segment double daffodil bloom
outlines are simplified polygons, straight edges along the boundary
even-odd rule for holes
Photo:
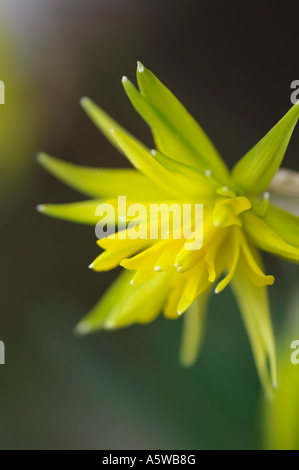
[[[271,397],[276,381],[276,365],[274,340],[269,311],[267,286],[274,284],[273,276],[265,274],[259,249],[294,262],[299,262],[299,218],[271,204],[267,190],[280,166],[299,115],[299,102],[229,171],[208,137],[175,96],[142,64],[138,63],[137,72],[138,90],[125,76],[121,82],[133,106],[151,128],[155,144],[155,150],[149,149],[130,134],[90,100],[84,97],[81,102],[85,111],[110,142],[128,158],[135,169],[96,169],[69,164],[43,154],[39,155],[39,161],[48,171],[64,182],[92,199],[72,204],[39,206],[39,210],[47,215],[80,223],[95,225],[99,219],[95,214],[97,206],[105,201],[116,205],[117,196],[124,195],[131,202],[142,203],[146,206],[152,203],[193,203],[204,204],[203,247],[194,251],[185,250],[184,239],[133,240],[129,237],[107,236],[97,242],[103,251],[91,265],[94,271],[106,271],[121,265],[124,270],[93,309],[77,326],[77,331],[82,334],[97,330],[124,327],[132,324],[152,322],[162,311],[168,319],[175,319],[184,314],[181,360],[186,365],[192,364],[197,356],[203,334],[207,304],[212,293],[219,293],[230,284],[238,302],[252,348],[258,373],[267,395]]]

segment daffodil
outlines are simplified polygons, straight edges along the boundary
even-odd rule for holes
[[[83,98],[81,103],[85,111],[110,142],[129,159],[135,169],[96,169],[69,164],[44,154],[39,155],[39,161],[47,170],[61,180],[92,199],[78,203],[39,206],[39,210],[47,215],[75,222],[93,225],[97,223],[96,209],[101,203],[108,202],[116,206],[117,197],[122,194],[130,201],[147,205],[159,202],[169,205],[175,202],[181,204],[188,202],[203,204],[203,242],[200,249],[193,251],[187,250],[183,239],[133,240],[129,237],[120,237],[120,228],[116,236],[108,235],[97,242],[103,251],[90,266],[97,272],[110,270],[120,265],[124,270],[92,310],[77,326],[77,332],[84,334],[95,330],[121,328],[136,323],[144,324],[153,321],[162,311],[167,319],[175,319],[184,314],[181,360],[186,365],[192,364],[197,357],[203,335],[208,301],[213,292],[219,294],[229,283],[238,302],[252,348],[257,370],[266,393],[271,396],[276,383],[276,364],[274,339],[269,310],[267,286],[274,284],[274,277],[266,274],[259,249],[294,262],[299,262],[299,218],[273,205],[269,199],[268,189],[281,164],[299,115],[299,102],[293,106],[287,114],[230,171],[203,130],[171,92],[142,64],[138,62],[137,72],[138,90],[125,76],[121,82],[133,106],[150,127],[154,138],[155,149],[149,149],[112,119],[88,98]],[[125,222],[124,230],[130,230]]]

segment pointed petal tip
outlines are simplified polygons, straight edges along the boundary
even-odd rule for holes
[[[275,277],[271,275],[268,276],[269,281],[269,285],[272,286],[273,285],[275,281]]]
[[[87,104],[91,102],[91,99],[85,96],[80,98],[80,103],[83,107]]]
[[[109,321],[105,323],[104,328],[104,329],[109,330],[115,329],[116,325],[115,322],[111,321]]]
[[[190,368],[195,365],[195,360],[183,359],[182,357],[180,360],[181,365],[186,368]]]
[[[36,210],[41,213],[45,212],[45,206],[41,204],[40,204],[36,206]]]
[[[127,77],[125,76],[123,76],[121,80],[123,84],[124,84],[124,83],[129,81]]]
[[[83,320],[84,321],[79,322],[77,326],[75,328],[74,333],[79,336],[82,336],[88,334],[91,330],[91,326],[88,322]]]
[[[43,165],[49,160],[49,156],[45,153],[44,152],[40,152],[36,155],[36,159],[39,164]]]
[[[137,69],[139,73],[143,73],[145,69],[144,68],[143,64],[139,61],[137,61]]]
[[[92,262],[88,267],[88,269],[93,269],[94,267],[94,262]]]
[[[237,163],[232,170],[232,175],[235,182],[242,187],[255,195],[260,195],[266,190],[275,176],[284,158],[293,132],[299,117],[299,107],[297,101],[289,110],[265,136],[240,160]]]

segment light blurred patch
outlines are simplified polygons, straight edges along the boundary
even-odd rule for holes
[[[278,352],[279,363],[278,368],[278,382],[279,386],[276,393],[274,402],[265,404],[263,408],[263,427],[265,443],[265,448],[273,450],[299,450],[299,364],[293,364],[291,360],[291,355],[296,351],[291,348],[292,341],[299,340],[299,317],[298,313],[299,301],[299,294],[297,290],[291,299],[290,320],[286,330]]]
[[[0,106],[0,204],[4,209],[9,210],[12,200],[20,200],[24,190],[28,185],[28,178],[35,162],[34,157],[38,132],[37,125],[36,99],[37,95],[34,84],[30,78],[30,71],[26,63],[26,59],[20,51],[16,36],[10,27],[9,34],[4,24],[3,16],[0,20],[0,79],[5,85],[5,104]]]

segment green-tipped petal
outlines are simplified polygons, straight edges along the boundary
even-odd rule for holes
[[[111,198],[120,195],[124,195],[133,200],[140,198],[141,193],[143,200],[158,200],[168,195],[162,191],[145,176],[133,169],[102,169],[85,167],[69,163],[50,156],[46,154],[42,153],[38,155],[38,161],[49,173],[83,194],[92,197],[100,197]]]
[[[158,151],[152,149],[151,153],[156,160],[162,165],[166,168],[173,172],[177,173],[183,176],[186,183],[186,188],[192,186],[196,187],[199,197],[206,197],[215,196],[215,193],[220,186],[219,183],[198,170],[190,166],[177,161],[170,158]]]
[[[92,200],[74,203],[66,204],[51,204],[41,205],[37,206],[37,210],[42,213],[48,216],[73,222],[78,223],[95,226],[99,220],[99,216],[96,216],[95,213],[98,206],[105,201],[98,199],[96,200]],[[114,220],[110,222],[114,224]]]
[[[183,329],[181,341],[180,358],[180,362],[185,366],[192,366],[195,362],[200,351],[205,330],[205,324],[207,305],[210,294],[210,290],[208,290],[198,297],[184,314],[183,322]]]
[[[166,193],[168,192],[169,196],[176,199],[181,197],[182,193],[186,196],[197,196],[200,192],[201,189],[198,183],[194,181],[193,182],[188,178],[180,173],[176,173],[168,169],[157,161],[148,150],[141,146],[133,139],[118,131],[113,131],[113,135],[118,144],[122,149],[125,154],[135,168],[146,175],[152,181],[157,185]],[[213,193],[213,187],[208,182],[203,189],[205,190],[204,194],[211,196]]]
[[[243,319],[250,341],[258,373],[266,394],[270,400],[273,396],[273,387],[276,387],[277,377],[274,339],[269,310],[269,302],[266,288],[254,286],[248,279],[240,264],[235,273],[232,283],[232,287],[239,305]]]
[[[107,327],[121,328],[136,323],[144,324],[152,321],[161,313],[167,294],[169,279],[169,273],[154,273],[152,279],[141,285],[137,286],[131,285],[127,295],[118,306],[112,310],[106,322]]]
[[[265,221],[277,234],[287,242],[299,248],[299,217],[296,216],[284,210],[274,206],[270,205],[268,209],[267,214]]]
[[[132,272],[128,271],[124,271],[111,286],[91,312],[78,324],[76,331],[82,334],[101,329],[112,329],[124,327],[134,323],[145,323],[152,320],[160,313],[167,294],[168,273],[154,273],[152,278],[144,284],[135,287],[131,285],[132,276]]]
[[[154,136],[157,148],[163,153],[169,157],[204,171],[208,169],[214,171],[214,176],[223,179],[227,177],[226,170],[220,170],[221,167],[217,164],[207,155],[205,160],[201,155],[198,150],[191,141],[182,134],[180,125],[175,125],[176,120],[170,121],[167,115],[164,114],[142,95],[126,77],[124,77],[123,84],[126,92],[130,100],[135,108],[151,128]]]
[[[129,257],[134,255],[141,249],[145,248],[148,243],[148,240],[135,240],[135,243],[133,245],[127,244],[128,245],[119,249],[114,249],[106,250],[97,257],[89,267],[91,269],[97,272],[101,272],[110,270],[115,268],[119,265],[122,260]]]
[[[238,263],[240,252],[240,233],[236,226],[231,231],[230,235],[227,240],[224,246],[224,258],[226,258],[226,274],[224,278],[218,283],[215,289],[215,293],[218,294],[224,290],[228,285],[231,281],[233,277]]]
[[[266,190],[271,182],[280,166],[286,151],[290,139],[299,117],[299,101],[290,110],[272,129],[266,136],[237,163],[232,172],[234,181],[243,188],[254,194],[261,194]]]
[[[133,274],[127,271],[123,271],[104,294],[100,300],[90,312],[80,321],[75,330],[79,334],[85,334],[102,329],[109,315],[114,307],[119,305],[126,294],[131,287],[130,282]]]
[[[247,212],[242,215],[243,224],[247,234],[257,247],[263,250],[277,255],[291,261],[299,262],[299,248],[292,245],[279,236],[264,220],[252,213]]]
[[[224,179],[227,175],[227,169],[219,154],[210,140],[203,130],[177,98],[173,95],[169,89],[163,85],[153,73],[138,62],[137,71],[137,78],[138,84],[141,94],[163,118],[173,130],[180,135],[182,141],[186,142],[191,149],[190,156],[192,155],[192,162],[193,166],[203,169],[211,168],[215,174]],[[182,162],[182,156],[177,150],[175,154],[166,152],[169,156]],[[159,141],[159,129],[154,128],[154,132],[157,133]],[[194,160],[193,152],[197,158]]]
[[[93,101],[86,97],[83,97],[80,102],[82,107],[93,122],[96,126],[110,142],[114,146],[119,150],[120,150],[116,142],[111,134],[111,129],[119,130],[132,138],[134,138],[130,133],[113,119],[103,110],[97,105]],[[143,144],[138,141],[139,144],[143,146]]]

